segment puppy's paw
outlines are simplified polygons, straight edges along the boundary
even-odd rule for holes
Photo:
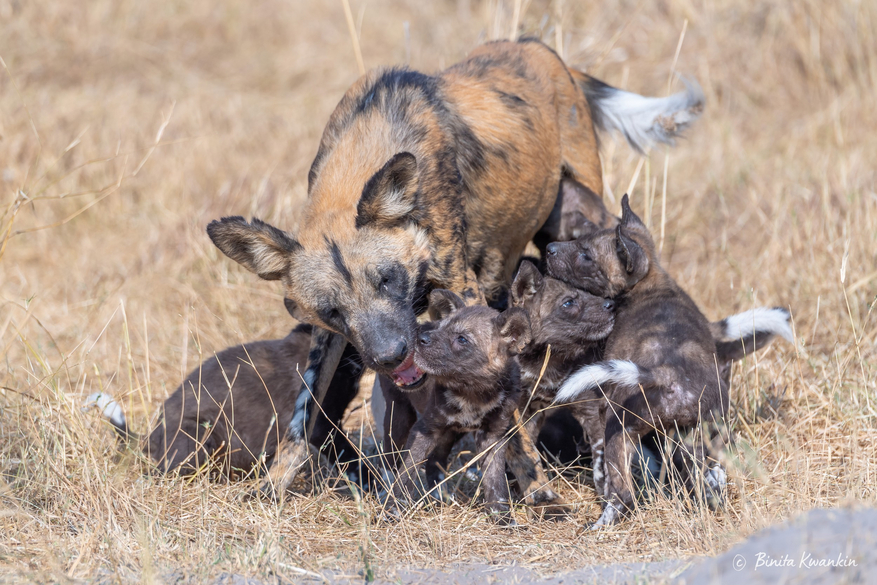
[[[704,475],[704,497],[709,508],[714,511],[723,507],[725,502],[727,487],[727,475],[723,467],[719,464],[715,464],[707,470]]]
[[[566,518],[574,513],[574,507],[566,503],[564,499],[546,486],[533,494],[533,500],[530,508],[536,518],[547,520],[553,520],[558,521]]]
[[[617,523],[622,516],[621,509],[615,504],[611,502],[606,504],[600,517],[595,523],[590,526],[590,530],[599,530]]]
[[[244,500],[254,500],[267,501],[277,503],[280,499],[278,491],[275,488],[274,484],[267,477],[262,480],[258,486],[250,490],[246,491],[241,495]]]
[[[535,517],[541,520],[562,521],[567,519],[575,513],[575,506],[565,503],[562,499],[556,502],[531,507]]]
[[[510,508],[506,502],[495,502],[486,506],[487,510],[488,519],[496,525],[511,528],[520,527],[515,520]]]

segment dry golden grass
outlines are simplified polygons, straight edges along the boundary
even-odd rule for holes
[[[569,523],[529,522],[527,530],[503,531],[466,506],[423,511],[398,524],[374,523],[377,504],[326,484],[301,482],[283,507],[238,499],[245,486],[143,476],[135,457],[116,459],[111,431],[79,408],[86,394],[105,387],[120,398],[135,429],[144,430],[156,408],[192,367],[216,350],[246,340],[283,336],[290,327],[277,286],[258,280],[218,253],[203,232],[208,221],[226,214],[257,215],[277,225],[293,228],[322,125],[359,70],[341,1],[143,3],[105,0],[47,3],[0,0],[0,247],[0,344],[3,350],[0,426],[0,568],[5,580],[52,582],[101,577],[115,581],[161,581],[172,569],[200,579],[226,571],[297,578],[302,570],[387,575],[401,566],[438,567],[464,562],[520,563],[551,572],[593,563],[652,560],[718,553],[755,530],[811,507],[874,501],[877,478],[877,357],[873,308],[877,291],[877,109],[877,4],[870,2],[609,1],[352,1],[351,10],[366,67],[403,62],[429,72],[453,63],[482,40],[510,36],[518,5],[521,31],[543,37],[572,63],[616,85],[647,94],[665,94],[672,71],[699,78],[709,102],[704,116],[676,150],[653,152],[640,171],[631,197],[660,233],[663,185],[666,180],[664,264],[712,319],[763,304],[790,306],[800,347],[779,342],[735,370],[732,393],[743,450],[728,511],[715,514],[671,500],[657,502],[617,528],[596,535],[582,529],[599,512],[592,492],[582,481],[557,482],[566,497],[585,504]],[[627,146],[606,140],[603,148],[608,201],[627,190],[639,162]],[[762,417],[767,397],[781,397],[778,417]]]

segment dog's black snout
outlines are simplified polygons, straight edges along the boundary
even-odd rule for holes
[[[422,345],[429,345],[431,342],[431,337],[429,333],[430,332],[423,332],[418,336],[418,342]]]
[[[407,355],[407,342],[401,338],[393,350],[382,356],[378,356],[375,361],[380,365],[389,368],[397,366],[403,362]]]
[[[614,301],[610,299],[606,299],[603,304],[603,308],[608,311],[614,311],[616,305],[615,301]]]
[[[546,251],[549,256],[551,256],[556,255],[558,251],[558,247],[556,243],[551,243],[546,247]]]

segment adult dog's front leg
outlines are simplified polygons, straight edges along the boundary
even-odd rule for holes
[[[314,398],[321,404],[347,344],[343,336],[315,327],[312,336],[307,366],[303,374],[303,384],[296,402],[294,415],[289,425],[284,439],[278,447],[273,463],[267,475],[260,484],[257,492],[277,499],[285,491],[309,456],[308,437],[312,430],[316,417],[313,416]],[[291,384],[300,380],[290,380]]]

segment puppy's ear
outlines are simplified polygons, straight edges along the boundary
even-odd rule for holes
[[[508,348],[510,355],[519,355],[531,340],[531,329],[529,319],[526,312],[522,308],[514,307],[505,311],[496,317],[496,323],[501,337]]]
[[[207,226],[207,233],[215,245],[225,254],[262,278],[268,280],[279,280],[288,269],[290,260],[295,253],[302,249],[301,245],[287,233],[255,218],[249,224],[243,217],[235,216],[213,221]]]
[[[599,230],[596,224],[587,219],[584,214],[577,210],[565,215],[562,219],[562,223],[560,233],[561,238],[567,240],[574,240]]]
[[[622,267],[629,276],[638,276],[637,280],[643,278],[648,271],[649,265],[648,256],[642,248],[632,239],[625,234],[621,223],[616,228],[616,252]]]
[[[441,320],[447,318],[449,315],[465,306],[463,299],[451,291],[444,289],[435,289],[430,294],[429,316],[433,320]]]
[[[416,201],[417,183],[417,160],[410,152],[400,152],[395,155],[365,183],[358,206],[355,224],[357,229],[370,224],[388,226],[396,225],[413,211]]]
[[[518,307],[534,296],[543,284],[543,277],[536,266],[528,260],[522,261],[512,284],[511,291],[512,305]]]
[[[621,202],[622,212],[621,224],[627,228],[632,229],[642,229],[648,232],[647,228],[640,218],[633,212],[629,204],[629,198],[627,193],[622,198]]]

